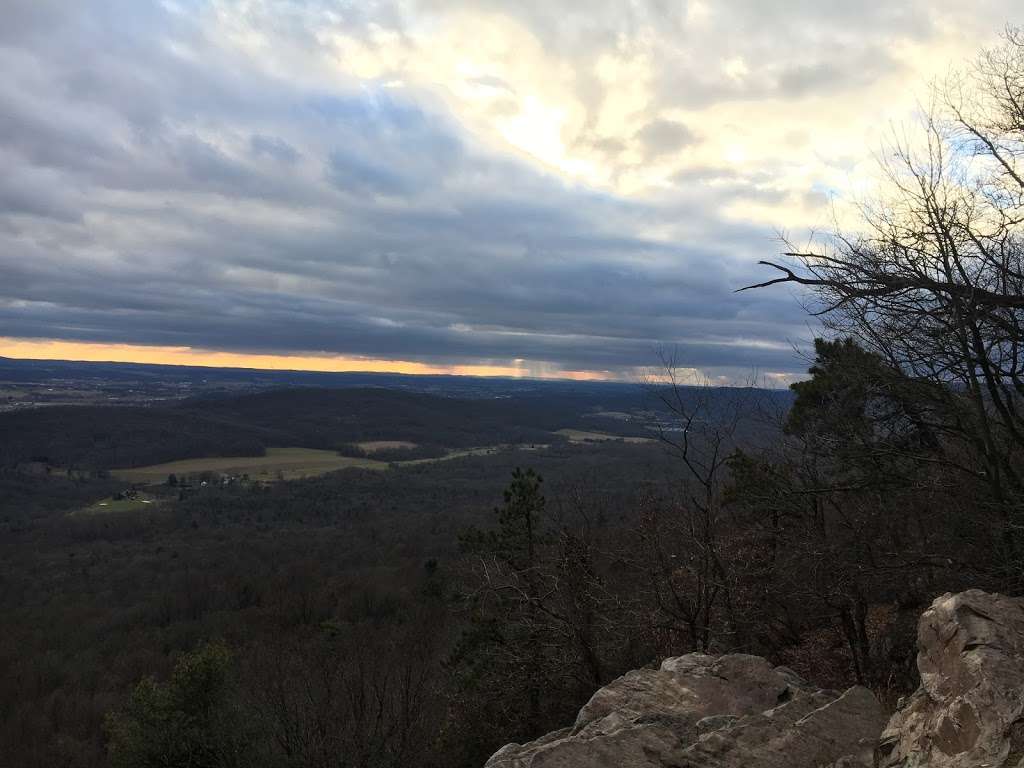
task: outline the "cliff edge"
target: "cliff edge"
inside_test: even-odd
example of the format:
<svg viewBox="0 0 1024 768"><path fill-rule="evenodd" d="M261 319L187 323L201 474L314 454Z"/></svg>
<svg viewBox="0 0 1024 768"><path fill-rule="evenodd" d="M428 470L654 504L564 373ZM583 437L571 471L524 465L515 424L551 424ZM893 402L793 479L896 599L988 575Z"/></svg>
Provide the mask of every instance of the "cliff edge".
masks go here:
<svg viewBox="0 0 1024 768"><path fill-rule="evenodd" d="M717 656L690 654L665 660L658 669L633 670L597 691L570 726L525 744L508 744L492 756L485 768L980 768L1024 768L1024 600L972 590L938 597L920 619L918 635L920 688L902 702L889 721L872 692L856 685L843 692L817 688L784 667L775 667L763 658L739 654Z"/></svg>

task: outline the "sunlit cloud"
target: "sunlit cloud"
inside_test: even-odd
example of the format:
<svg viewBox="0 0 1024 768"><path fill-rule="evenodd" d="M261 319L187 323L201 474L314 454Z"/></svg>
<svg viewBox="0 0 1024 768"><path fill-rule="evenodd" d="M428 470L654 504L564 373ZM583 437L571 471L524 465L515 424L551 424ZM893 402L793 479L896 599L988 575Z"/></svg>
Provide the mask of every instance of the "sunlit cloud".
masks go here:
<svg viewBox="0 0 1024 768"><path fill-rule="evenodd" d="M0 337L0 356L22 359L47 360L66 360L90 362L126 362L147 364L267 370L295 370L325 372L374 372L383 373L463 375L489 377L585 380L604 380L618 378L615 371L564 370L553 366L535 366L524 360L516 360L507 365L472 364L468 365L432 365L410 361L347 357L327 354L314 356L289 354L280 355L236 353L183 347L69 342L56 339L31 340Z"/></svg>

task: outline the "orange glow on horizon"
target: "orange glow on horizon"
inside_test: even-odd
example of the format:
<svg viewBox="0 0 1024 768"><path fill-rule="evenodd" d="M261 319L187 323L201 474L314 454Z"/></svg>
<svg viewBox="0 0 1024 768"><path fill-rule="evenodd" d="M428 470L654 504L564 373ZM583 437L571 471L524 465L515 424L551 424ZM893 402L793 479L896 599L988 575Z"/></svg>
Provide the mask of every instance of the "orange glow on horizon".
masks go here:
<svg viewBox="0 0 1024 768"><path fill-rule="evenodd" d="M586 381L616 378L610 371L560 370L549 372L531 372L528 365L434 365L412 361L326 355L291 355L251 354L200 349L180 346L156 346L67 341L52 339L24 339L0 337L0 356L22 359L97 362L111 362L268 370L286 370L320 372L355 372L465 375L469 376L554 378Z"/></svg>

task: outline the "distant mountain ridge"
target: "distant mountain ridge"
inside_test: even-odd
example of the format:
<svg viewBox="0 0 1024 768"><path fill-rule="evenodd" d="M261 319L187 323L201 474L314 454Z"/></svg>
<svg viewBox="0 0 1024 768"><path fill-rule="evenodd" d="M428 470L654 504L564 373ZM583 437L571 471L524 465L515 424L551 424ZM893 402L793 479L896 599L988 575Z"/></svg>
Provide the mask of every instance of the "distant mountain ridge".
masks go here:
<svg viewBox="0 0 1024 768"><path fill-rule="evenodd" d="M540 379L455 375L358 372L325 372L294 370L274 370L132 363L23 359L0 357L0 381L38 382L50 380L91 379L120 382L198 384L202 383L247 384L264 387L294 386L336 388L377 387L465 397L485 397L534 392L572 391L581 392L618 390L635 391L644 385L638 383L607 381L580 381L565 379Z"/></svg>
<svg viewBox="0 0 1024 768"><path fill-rule="evenodd" d="M656 391L639 383L501 379L460 376L272 371L118 363L0 359L0 382L34 393L28 402L11 404L0 415L0 467L41 460L53 465L97 469L142 466L189 458L262 455L266 448L291 446L332 450L361 441L408 441L423 447L452 450L489 445L558 442L560 429L602 432L620 436L651 436L652 413L666 414ZM703 398L706 419L728 411L736 399L755 398L785 409L793 398L789 391L681 388L681 397ZM60 399L65 390L78 397Z"/></svg>

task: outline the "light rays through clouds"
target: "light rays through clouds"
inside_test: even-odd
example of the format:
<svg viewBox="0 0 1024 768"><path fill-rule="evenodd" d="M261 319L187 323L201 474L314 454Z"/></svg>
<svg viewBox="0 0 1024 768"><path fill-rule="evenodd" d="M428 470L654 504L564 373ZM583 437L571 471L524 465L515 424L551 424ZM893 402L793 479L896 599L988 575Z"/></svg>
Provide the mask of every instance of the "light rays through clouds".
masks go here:
<svg viewBox="0 0 1024 768"><path fill-rule="evenodd" d="M791 349L811 332L795 298L781 291L734 295L731 290L756 278L755 260L774 253L774 228L804 229L829 223L829 200L869 183L871 155L889 121L910 120L926 79L992 41L1005 22L1022 21L1015 3L893 2L590 2L356 2L12 0L0 14L0 305L0 354L350 370L448 371L515 375L629 378L655 362L658 347L671 347L682 364L715 378L741 376L754 369L783 381L804 365Z"/></svg>

